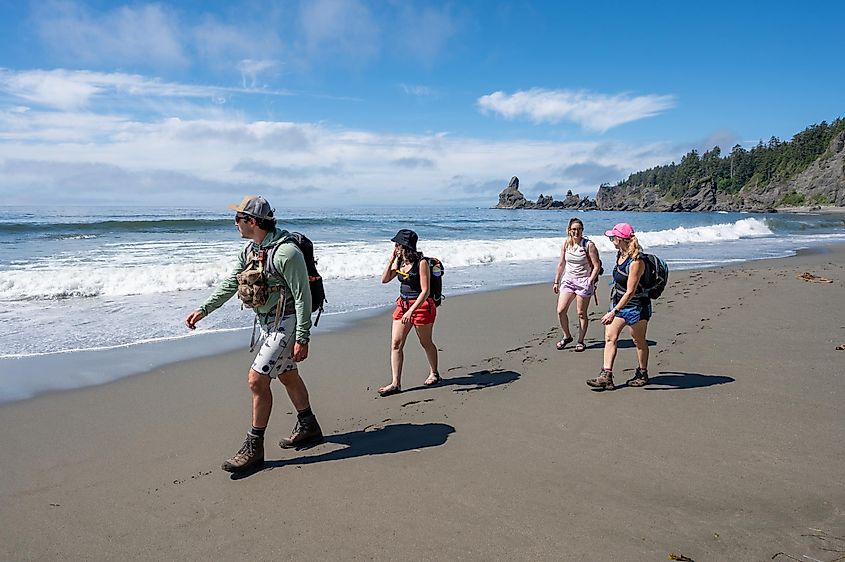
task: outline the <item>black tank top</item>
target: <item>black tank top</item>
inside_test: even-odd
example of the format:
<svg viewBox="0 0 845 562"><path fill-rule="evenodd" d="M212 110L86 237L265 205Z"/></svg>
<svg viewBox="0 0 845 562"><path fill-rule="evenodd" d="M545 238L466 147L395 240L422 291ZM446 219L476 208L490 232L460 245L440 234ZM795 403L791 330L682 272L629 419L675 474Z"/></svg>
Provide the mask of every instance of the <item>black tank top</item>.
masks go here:
<svg viewBox="0 0 845 562"><path fill-rule="evenodd" d="M407 273L401 271L401 268L397 273L397 278L400 283L400 297L404 299L416 299L422 293L419 268L419 262L416 262Z"/></svg>
<svg viewBox="0 0 845 562"><path fill-rule="evenodd" d="M618 304L624 294L627 290L627 286L630 266L633 261L629 256L622 264L618 263L619 254L617 254L616 266L613 271L613 284L611 296L611 300L614 306ZM650 300L638 286L634 295L630 298L624 307L643 307L649 304ZM637 260L642 259L638 257Z"/></svg>

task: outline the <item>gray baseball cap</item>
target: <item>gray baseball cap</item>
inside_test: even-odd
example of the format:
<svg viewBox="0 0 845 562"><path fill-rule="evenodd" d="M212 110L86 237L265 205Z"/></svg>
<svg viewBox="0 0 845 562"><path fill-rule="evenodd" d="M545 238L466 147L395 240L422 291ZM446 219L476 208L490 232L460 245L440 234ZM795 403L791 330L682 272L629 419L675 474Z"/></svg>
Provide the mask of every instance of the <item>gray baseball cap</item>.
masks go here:
<svg viewBox="0 0 845 562"><path fill-rule="evenodd" d="M274 211L266 200L261 196L256 196L248 195L238 205L232 204L228 205L228 208L240 213L246 214L261 219L274 218Z"/></svg>

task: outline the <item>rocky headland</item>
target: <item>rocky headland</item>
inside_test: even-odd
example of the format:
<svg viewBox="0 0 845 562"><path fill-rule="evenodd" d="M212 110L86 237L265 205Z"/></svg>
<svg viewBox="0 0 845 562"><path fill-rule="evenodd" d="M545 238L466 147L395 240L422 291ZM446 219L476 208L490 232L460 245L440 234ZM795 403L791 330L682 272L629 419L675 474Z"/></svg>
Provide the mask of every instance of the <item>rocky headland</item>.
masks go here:
<svg viewBox="0 0 845 562"><path fill-rule="evenodd" d="M795 136L792 141L782 142L773 138L767 146L762 143L749 152L735 146L731 155L722 158L717 146L700 158L694 150L686 155L680 165L671 164L632 174L628 179L615 185L600 185L594 200L568 191L564 199L558 202L550 195L540 195L536 202L527 200L519 190L519 181L515 175L501 193L496 208L509 209L560 209L671 212L722 211L776 212L778 209L790 211L845 207L845 122L839 118L830 125L813 126ZM816 134L816 152L808 159L804 148L810 142L801 137ZM818 129L836 131L826 137L823 145L818 142ZM747 178L735 182L744 162Z"/></svg>

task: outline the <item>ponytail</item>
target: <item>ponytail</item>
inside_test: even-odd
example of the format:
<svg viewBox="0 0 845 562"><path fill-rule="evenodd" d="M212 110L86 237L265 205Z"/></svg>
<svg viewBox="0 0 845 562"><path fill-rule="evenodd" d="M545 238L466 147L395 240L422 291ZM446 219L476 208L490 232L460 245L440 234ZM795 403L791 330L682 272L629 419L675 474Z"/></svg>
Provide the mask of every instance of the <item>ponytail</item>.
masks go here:
<svg viewBox="0 0 845 562"><path fill-rule="evenodd" d="M643 250L636 236L632 234L630 239L628 239L628 243L625 254L633 260L637 260L643 252Z"/></svg>

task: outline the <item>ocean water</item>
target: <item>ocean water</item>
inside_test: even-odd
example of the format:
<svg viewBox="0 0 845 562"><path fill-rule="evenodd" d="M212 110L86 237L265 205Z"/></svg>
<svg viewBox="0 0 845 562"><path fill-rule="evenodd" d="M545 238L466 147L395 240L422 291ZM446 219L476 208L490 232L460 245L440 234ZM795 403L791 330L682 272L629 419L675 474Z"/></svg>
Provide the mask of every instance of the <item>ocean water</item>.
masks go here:
<svg viewBox="0 0 845 562"><path fill-rule="evenodd" d="M246 345L253 316L233 299L190 332L184 327L183 318L200 304L231 269L242 244L229 211L212 209L99 208L67 207L48 210L0 206L0 402L26 398L41 393L102 383L168 362ZM433 207L368 209L300 209L280 214L279 226L304 233L313 239L329 302L316 334L389 307L398 290L394 284L382 285L378 279L392 250L391 236L400 228L412 228L420 234L419 249L444 261L445 314L449 296L552 280L565 228L572 212ZM630 213L593 211L580 214L588 237L596 242L605 264L612 263L614 249L602 233L618 222L632 222L646 250L661 255L673 270L705 267L791 255L800 249L845 241L845 220L829 215L714 213Z"/></svg>

